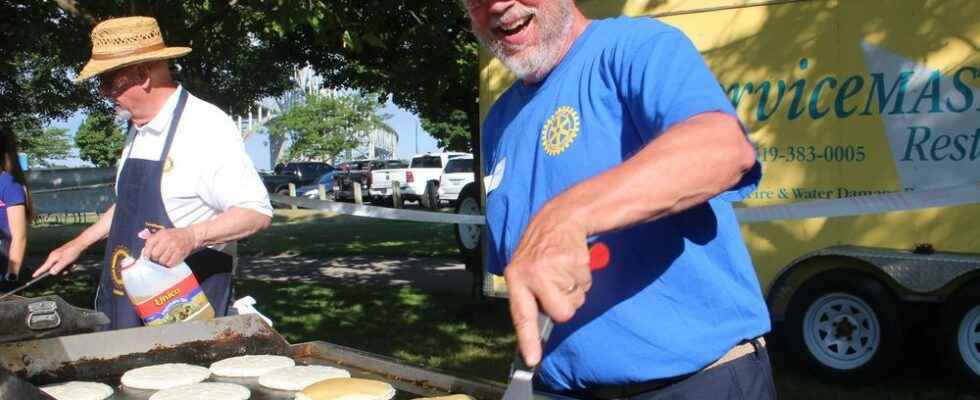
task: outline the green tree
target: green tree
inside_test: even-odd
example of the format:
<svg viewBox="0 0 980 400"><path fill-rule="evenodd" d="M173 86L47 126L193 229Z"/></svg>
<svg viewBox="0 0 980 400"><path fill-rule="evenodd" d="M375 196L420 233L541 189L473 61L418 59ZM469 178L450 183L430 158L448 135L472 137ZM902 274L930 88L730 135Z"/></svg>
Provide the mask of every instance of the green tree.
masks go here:
<svg viewBox="0 0 980 400"><path fill-rule="evenodd" d="M436 138L440 147L452 150L470 150L470 134L479 130L478 83L478 44L470 32L468 19L460 1L374 0L348 0L314 3L326 9L339 21L335 24L327 24L319 29L297 28L293 34L309 56L308 62L331 84L391 95L394 104L420 115L425 129Z"/></svg>
<svg viewBox="0 0 980 400"><path fill-rule="evenodd" d="M124 133L113 117L103 111L97 111L89 114L84 122L79 128L75 135L75 144L79 151L79 157L99 167L113 166L118 160L125 141Z"/></svg>
<svg viewBox="0 0 980 400"><path fill-rule="evenodd" d="M71 152L71 148L67 130L62 128L42 128L35 119L23 119L12 124L17 135L18 150L27 154L30 164L44 166L50 166L51 160L67 158Z"/></svg>
<svg viewBox="0 0 980 400"><path fill-rule="evenodd" d="M377 96L366 96L358 94L329 95L311 94L302 102L296 104L266 124L270 136L276 139L286 138L290 143L287 159L307 159L330 160L341 153L355 148L366 142L368 133L376 129L392 129L384 124L385 117L379 113L381 105L376 99Z"/></svg>
<svg viewBox="0 0 980 400"><path fill-rule="evenodd" d="M0 31L0 123L14 119L32 118L41 124L64 117L82 107L93 109L101 107L93 85L74 86L69 79L87 61L90 52L89 31L98 20L127 15L144 15L156 17L167 41L175 45L190 45L195 51L174 61L177 79L196 95L234 114L245 113L256 99L278 96L293 86L290 77L294 66L312 65L325 80L326 87L350 87L391 97L395 104L419 114L441 146L460 149L469 145L464 138L478 127L477 82L477 45L468 31L466 15L459 1L375 0L245 1L234 0L161 2L149 0L56 0L50 1L0 0L0 26L17 27Z"/></svg>

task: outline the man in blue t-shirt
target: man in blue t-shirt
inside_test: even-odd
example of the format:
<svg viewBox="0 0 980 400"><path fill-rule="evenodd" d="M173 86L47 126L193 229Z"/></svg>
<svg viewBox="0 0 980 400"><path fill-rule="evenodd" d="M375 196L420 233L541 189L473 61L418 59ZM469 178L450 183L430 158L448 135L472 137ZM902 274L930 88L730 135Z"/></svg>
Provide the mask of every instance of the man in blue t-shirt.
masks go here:
<svg viewBox="0 0 980 400"><path fill-rule="evenodd" d="M506 277L519 347L529 365L539 364L537 386L578 397L617 398L621 397L707 399L775 397L770 367L762 336L770 330L768 311L730 203L746 197L760 180L760 166L731 105L691 42L679 31L650 18L587 19L571 0L465 0L474 33L483 45L520 78L492 107L483 126L483 167L487 176L487 218L491 240L486 268ZM602 242L611 252L607 269L589 273L589 246ZM543 349L538 338L536 317L540 309L558 323Z"/></svg>

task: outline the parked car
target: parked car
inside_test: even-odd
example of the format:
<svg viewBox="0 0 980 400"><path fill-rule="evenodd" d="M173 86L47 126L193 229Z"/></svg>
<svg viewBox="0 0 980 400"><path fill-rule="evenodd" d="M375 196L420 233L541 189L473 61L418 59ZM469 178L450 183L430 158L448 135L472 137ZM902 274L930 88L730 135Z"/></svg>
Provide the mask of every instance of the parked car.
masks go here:
<svg viewBox="0 0 980 400"><path fill-rule="evenodd" d="M474 159L472 155L467 155L461 157L450 159L444 168L443 173L439 181L436 197L429 200L430 204L439 205L444 202L454 205L457 200L463 187L467 184L475 181L474 170Z"/></svg>
<svg viewBox="0 0 980 400"><path fill-rule="evenodd" d="M322 162L291 162L277 165L273 174L260 174L260 177L269 193L288 195L288 184L293 183L298 187L311 184L324 174L335 169L329 164Z"/></svg>
<svg viewBox="0 0 980 400"><path fill-rule="evenodd" d="M408 167L408 162L401 160L362 160L360 161L354 161L341 164L334 176L334 191L336 199L342 201L350 201L354 199L353 188L353 184L360 184L362 189L362 197L369 198L369 189L371 185L372 177L371 171L382 169L389 169L404 168Z"/></svg>
<svg viewBox="0 0 980 400"><path fill-rule="evenodd" d="M437 206L429 201L437 196L438 184L442 174L444 166L452 159L472 155L460 152L444 152L442 153L427 153L414 156L408 168L400 168L376 170L371 173L370 195L375 202L386 202L391 199L393 195L392 182L398 181L401 194L401 201L419 201L424 208L433 208Z"/></svg>
<svg viewBox="0 0 980 400"><path fill-rule="evenodd" d="M334 177L338 170L333 170L324 174L312 184L297 188L296 195L313 199L319 199L319 186L323 185L328 200L334 200L335 193L334 190Z"/></svg>

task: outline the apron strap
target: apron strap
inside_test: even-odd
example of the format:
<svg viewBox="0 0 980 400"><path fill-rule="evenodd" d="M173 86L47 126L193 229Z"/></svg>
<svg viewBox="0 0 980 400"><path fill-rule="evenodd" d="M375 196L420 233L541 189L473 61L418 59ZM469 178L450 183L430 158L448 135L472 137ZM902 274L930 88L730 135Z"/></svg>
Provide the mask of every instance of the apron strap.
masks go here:
<svg viewBox="0 0 980 400"><path fill-rule="evenodd" d="M188 92L185 88L181 87L179 97L171 122L166 140L160 156L159 160L165 164L167 155L168 155L178 125L186 104L188 96Z"/></svg>

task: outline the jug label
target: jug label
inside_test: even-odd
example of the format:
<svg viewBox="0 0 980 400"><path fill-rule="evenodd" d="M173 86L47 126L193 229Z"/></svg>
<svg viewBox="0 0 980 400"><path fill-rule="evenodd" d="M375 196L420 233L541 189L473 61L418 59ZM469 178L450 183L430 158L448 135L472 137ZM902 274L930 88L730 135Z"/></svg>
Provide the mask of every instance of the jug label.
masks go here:
<svg viewBox="0 0 980 400"><path fill-rule="evenodd" d="M147 326L167 324L192 319L210 305L203 291L200 287L194 275L190 275L167 290L136 305L137 311Z"/></svg>

